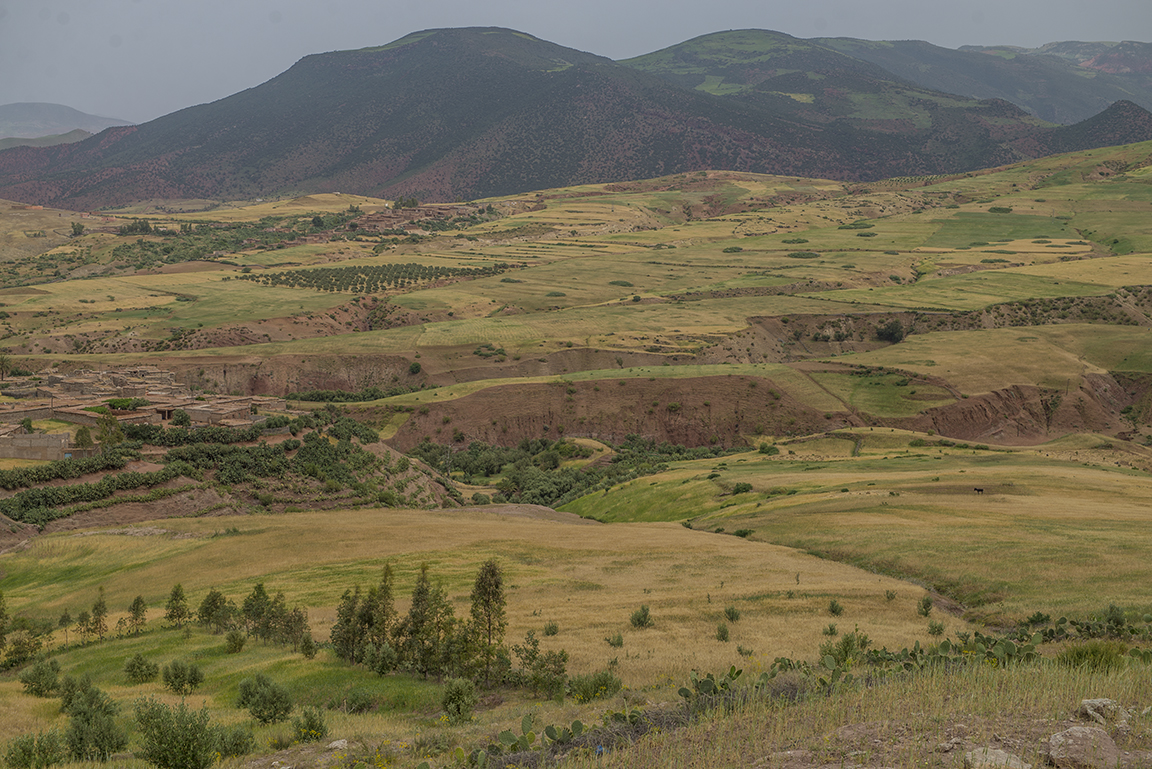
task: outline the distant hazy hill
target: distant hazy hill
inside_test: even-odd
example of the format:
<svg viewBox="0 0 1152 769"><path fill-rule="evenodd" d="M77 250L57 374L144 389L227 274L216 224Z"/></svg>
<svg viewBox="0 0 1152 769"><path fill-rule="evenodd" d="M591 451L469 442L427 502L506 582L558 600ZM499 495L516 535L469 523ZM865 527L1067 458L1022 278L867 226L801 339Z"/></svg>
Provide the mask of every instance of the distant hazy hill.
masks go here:
<svg viewBox="0 0 1152 769"><path fill-rule="evenodd" d="M64 134L52 135L33 138L10 138L0 139L0 150L22 146L45 147L81 141L92 136L92 133L81 129L77 129Z"/></svg>
<svg viewBox="0 0 1152 769"><path fill-rule="evenodd" d="M1080 121L1098 113L1117 100L1129 100L1147 109L1152 109L1152 45L1145 43L1054 43L1035 49L1008 47L985 48L966 46L956 51L920 41L871 41L848 38L824 38L811 41L879 66L897 76L927 88L983 99L994 98L1007 100L1048 121L1068 124Z"/></svg>
<svg viewBox="0 0 1152 769"><path fill-rule="evenodd" d="M1071 133L1044 123L1005 101L978 101L930 91L824 46L768 32L710 36L622 64L505 29L471 28L419 32L381 47L308 56L271 81L214 103L188 108L139 126L115 128L80 143L46 148L21 147L0 152L0 197L72 208L91 208L153 198L243 198L279 192L344 191L387 197L412 194L423 200L465 199L577 184L643 178L703 169L724 169L858 180L967 171L1034 157L1114 134L1152 139L1152 116L1134 106L1103 114L1091 128Z"/></svg>
<svg viewBox="0 0 1152 769"><path fill-rule="evenodd" d="M130 125L127 121L90 115L63 105L47 103L14 103L0 106L0 139L11 138L20 138L27 139L61 135L77 130L81 130L94 134L110 127Z"/></svg>

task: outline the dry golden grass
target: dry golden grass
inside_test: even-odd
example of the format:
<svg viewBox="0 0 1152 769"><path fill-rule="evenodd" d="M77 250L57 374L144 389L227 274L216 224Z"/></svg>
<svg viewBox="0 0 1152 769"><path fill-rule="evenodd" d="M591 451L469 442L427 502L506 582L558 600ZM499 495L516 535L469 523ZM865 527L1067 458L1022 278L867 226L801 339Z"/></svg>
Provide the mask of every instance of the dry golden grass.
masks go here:
<svg viewBox="0 0 1152 769"><path fill-rule="evenodd" d="M385 561L393 563L399 575L398 595L407 596L419 564L427 561L435 578L443 581L460 614L467 612L467 598L476 569L485 558L498 557L507 571L510 642L553 621L560 626L559 636L543 639L545 647L568 649L574 673L599 669L616 657L624 681L641 686L665 678L682 679L690 668L726 666L740 660L737 645L756 651L750 665L763 666L779 655L812 655L828 622L862 623L879 643L902 644L924 633L913 606L923 591L903 583L776 546L688 530L676 524L624 524L607 527L558 516L559 520L536 520L522 510L473 508L465 511L372 510L197 520L168 520L156 525L191 537L125 536L121 533L58 534L37 539L29 550L0 558L12 586L5 591L11 609L55 618L66 608L75 613L91 604L102 585L115 618L141 592L152 607L161 607L173 583L180 582L194 604L213 586L240 600L257 580L307 607L316 636L323 638L334 620L334 606L345 588L374 584ZM714 632L728 605L737 606L744 616L731 626L731 643L717 643ZM630 626L630 615L642 605L650 605L656 626L641 631ZM832 597L847 609L839 621L826 612ZM624 647L612 649L604 639L622 633ZM213 532L235 525L240 535L212 537ZM885 601L886 590L898 591L898 601Z"/></svg>

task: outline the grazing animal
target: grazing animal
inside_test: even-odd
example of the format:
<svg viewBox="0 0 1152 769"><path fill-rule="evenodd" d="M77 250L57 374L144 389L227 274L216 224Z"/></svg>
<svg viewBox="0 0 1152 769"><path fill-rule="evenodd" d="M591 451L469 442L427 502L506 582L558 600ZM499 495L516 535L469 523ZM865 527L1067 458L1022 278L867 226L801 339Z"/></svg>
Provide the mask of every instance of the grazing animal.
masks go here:
<svg viewBox="0 0 1152 769"><path fill-rule="evenodd" d="M982 494L984 491L984 489L982 488L974 488L974 491L978 494Z"/></svg>

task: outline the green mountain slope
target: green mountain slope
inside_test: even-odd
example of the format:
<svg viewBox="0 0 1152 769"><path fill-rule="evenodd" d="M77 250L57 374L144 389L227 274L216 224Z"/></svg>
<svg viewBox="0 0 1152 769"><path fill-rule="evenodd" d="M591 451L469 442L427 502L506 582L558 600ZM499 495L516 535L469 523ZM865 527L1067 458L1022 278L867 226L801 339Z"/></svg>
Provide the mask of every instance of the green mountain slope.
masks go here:
<svg viewBox="0 0 1152 769"><path fill-rule="evenodd" d="M1093 44L1061 43L1030 50L1010 47L948 49L920 41L872 41L849 38L822 38L810 41L881 67L895 75L926 88L983 99L1005 99L1048 121L1067 124L1078 122L1098 113L1116 100L1128 100L1152 110L1152 77L1115 66L1080 66L1092 56L1116 56ZM1152 57L1144 51L1128 51L1123 54L1152 65Z"/></svg>
<svg viewBox="0 0 1152 769"><path fill-rule="evenodd" d="M423 200L469 199L544 188L641 178L708 168L852 180L962 172L1048 154L1054 129L1006 102L964 99L920 88L828 48L775 33L756 31L711 36L623 64L503 28L425 30L380 47L312 55L264 84L213 103L185 109L140 126L112 129L81 143L55 148L22 147L0 152L0 197L63 207L92 208L163 198L238 199L284 193L343 191L384 197L415 196ZM1125 112L1125 141L1152 138L1152 115ZM1119 133L1106 126L1081 138ZM1074 137L1061 140L1060 149L1076 149Z"/></svg>

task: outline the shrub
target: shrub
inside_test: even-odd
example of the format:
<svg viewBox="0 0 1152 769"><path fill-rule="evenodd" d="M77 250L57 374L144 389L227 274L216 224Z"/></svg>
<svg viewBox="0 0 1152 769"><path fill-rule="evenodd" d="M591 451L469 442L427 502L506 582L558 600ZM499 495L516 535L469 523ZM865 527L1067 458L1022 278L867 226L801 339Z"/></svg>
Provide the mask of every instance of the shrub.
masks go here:
<svg viewBox="0 0 1152 769"><path fill-rule="evenodd" d="M919 600L917 611L919 615L925 618L929 616L933 607L933 601L931 597L926 595Z"/></svg>
<svg viewBox="0 0 1152 769"><path fill-rule="evenodd" d="M617 634L605 638L606 643L613 648L621 648L624 643L623 637L621 633L615 633Z"/></svg>
<svg viewBox="0 0 1152 769"><path fill-rule="evenodd" d="M755 530L749 529L738 529L733 532L734 536L742 538L747 538L753 534Z"/></svg>
<svg viewBox="0 0 1152 769"><path fill-rule="evenodd" d="M934 621L930 621L928 625L928 632L930 636L937 637L943 635L945 628L943 622Z"/></svg>
<svg viewBox="0 0 1152 769"><path fill-rule="evenodd" d="M255 739L251 731L239 725L228 728L220 728L219 735L218 751L222 757L230 757L246 755L255 751L256 747Z"/></svg>
<svg viewBox="0 0 1152 769"><path fill-rule="evenodd" d="M138 653L125 662L124 671L128 681L131 684L140 684L147 683L156 679L159 674L159 665L148 661L142 654Z"/></svg>
<svg viewBox="0 0 1152 769"><path fill-rule="evenodd" d="M227 653L232 654L241 652L245 646L247 638L245 634L237 629L232 629L225 635L225 648Z"/></svg>
<svg viewBox="0 0 1152 769"><path fill-rule="evenodd" d="M471 721L473 710L478 701L474 683L470 680L459 678L451 679L446 685L441 703L450 723L458 724Z"/></svg>
<svg viewBox="0 0 1152 769"><path fill-rule="evenodd" d="M833 623L829 623L822 631L823 635L830 637L836 637L838 634L837 624Z"/></svg>
<svg viewBox="0 0 1152 769"><path fill-rule="evenodd" d="M819 652L821 659L825 657L832 657L837 666L848 668L856 661L860 659L871 642L867 635L856 629L851 632L843 634L838 640L830 640L819 647Z"/></svg>
<svg viewBox="0 0 1152 769"><path fill-rule="evenodd" d="M282 722L287 719L294 707L287 689L275 683L262 673L253 677L243 679L240 683L237 707L246 708L257 721L266 724Z"/></svg>
<svg viewBox="0 0 1152 769"><path fill-rule="evenodd" d="M127 733L114 721L119 708L105 693L90 685L70 701L68 711L71 717L65 736L69 753L75 761L107 760L112 754L124 749L128 743Z"/></svg>
<svg viewBox="0 0 1152 769"><path fill-rule="evenodd" d="M586 675L576 676L569 680L569 694L579 703L584 703L611 697L618 693L623 687L622 680L607 669L599 672Z"/></svg>
<svg viewBox="0 0 1152 769"><path fill-rule="evenodd" d="M1098 673L1108 672L1117 669L1123 665L1127 647L1118 641L1106 640L1092 640L1081 644L1072 645L1063 649L1057 654L1056 658L1059 663L1068 667L1081 668Z"/></svg>
<svg viewBox="0 0 1152 769"><path fill-rule="evenodd" d="M631 625L636 628L641 629L653 627L654 623L647 605L642 605L639 609L633 612L630 618Z"/></svg>
<svg viewBox="0 0 1152 769"><path fill-rule="evenodd" d="M37 769L63 763L68 757L64 741L60 733L54 729L43 733L20 735L9 742L4 754L5 764L14 769Z"/></svg>
<svg viewBox="0 0 1152 769"><path fill-rule="evenodd" d="M413 375L417 375L422 371L422 367L421 363L417 361L413 361L408 368L409 374Z"/></svg>
<svg viewBox="0 0 1152 769"><path fill-rule="evenodd" d="M753 490L752 484L745 482L735 483L732 493L735 495L750 492Z"/></svg>
<svg viewBox="0 0 1152 769"><path fill-rule="evenodd" d="M888 602L893 601L897 596L896 592L888 589L885 593L885 597Z"/></svg>
<svg viewBox="0 0 1152 769"><path fill-rule="evenodd" d="M51 659L40 658L30 667L21 672L19 679L26 693L39 697L50 697L57 691L59 681L58 677L60 668L58 661Z"/></svg>
<svg viewBox="0 0 1152 769"><path fill-rule="evenodd" d="M721 642L729 642L729 629L726 623L721 623L717 625L716 634L716 639Z"/></svg>
<svg viewBox="0 0 1152 769"><path fill-rule="evenodd" d="M294 735L297 741L304 743L311 742L318 742L328 736L328 729L323 714L317 707L305 707L298 718L294 719L292 725Z"/></svg>
<svg viewBox="0 0 1152 769"><path fill-rule="evenodd" d="M759 453L770 456L779 454L779 448L775 446L765 443L761 443L758 449Z"/></svg>
<svg viewBox="0 0 1152 769"><path fill-rule="evenodd" d="M559 632L559 628L558 623L551 621L544 624L543 635L546 636L556 636Z"/></svg>
<svg viewBox="0 0 1152 769"><path fill-rule="evenodd" d="M174 693L183 696L188 695L203 682L204 677L202 671L197 665L175 660L163 668L162 675L165 687Z"/></svg>
<svg viewBox="0 0 1152 769"><path fill-rule="evenodd" d="M724 611L725 617L731 622L738 622L742 616L740 610L733 606L727 606Z"/></svg>
<svg viewBox="0 0 1152 769"><path fill-rule="evenodd" d="M221 731L210 725L207 708L192 712L183 702L171 707L151 699L142 699L135 702L134 712L141 736L141 747L136 755L160 769L206 769L216 760L216 754L221 747Z"/></svg>
<svg viewBox="0 0 1152 769"><path fill-rule="evenodd" d="M841 616L843 613L843 607L836 599L832 599L829 604L828 608L829 612L832 616Z"/></svg>

